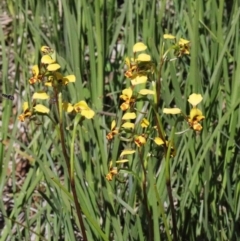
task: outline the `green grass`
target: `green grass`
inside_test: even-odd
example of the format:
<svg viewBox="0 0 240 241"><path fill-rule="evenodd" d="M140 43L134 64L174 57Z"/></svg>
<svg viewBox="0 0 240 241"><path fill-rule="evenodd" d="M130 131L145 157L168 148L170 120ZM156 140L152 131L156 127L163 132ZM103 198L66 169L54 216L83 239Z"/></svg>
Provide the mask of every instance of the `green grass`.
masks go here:
<svg viewBox="0 0 240 241"><path fill-rule="evenodd" d="M240 182L239 133L240 127L239 110L240 100L239 96L240 56L239 22L240 6L239 1L232 1L228 4L224 1L211 0L177 1L161 1L126 1L120 8L114 0L78 1L47 1L7 1L6 5L7 11L13 20L9 36L4 35L0 27L0 40L2 49L1 72L2 93L15 94L15 102L1 98L0 155L0 193L6 194L4 189L10 179L12 184L10 196L13 203L9 213L4 200L0 199L0 207L5 223L0 236L0 240L52 240L79 240L80 227L74 203L68 172L57 129L47 118L41 116L38 120L42 125L27 121L22 132L17 117L22 111L21 106L24 101L31 101L32 90L27 82L31 75L30 68L40 60L40 47L45 44L57 50L59 64L65 74L74 74L77 79L76 83L67 86L63 93L63 98L74 103L84 98L97 114L92 120L84 120L80 125L72 115L67 115L64 120L65 147L74 164L76 191L88 240L135 240L174 241L172 217L166 184L165 161L161 148L153 144L146 146L142 154L147 174L146 194L143 185L143 171L138 154L129 157L129 162L119 176L120 181L115 178L111 183L106 180L110 161L116 162L123 148L133 148L132 144L122 142L116 137L110 145L106 138L113 116L101 113L116 114L119 122L122 114L119 110L119 94L129 83L124 76L124 57L132 55L132 46L140 40L147 44L149 53L156 65L159 61L164 32L191 40L191 55L164 65L162 76L162 97L158 111L167 135L171 136L171 126L175 124L176 117L162 114L162 108L176 105L187 113L189 112L188 96L194 92L203 94L203 101L200 106L204 114L203 129L199 135L190 130L180 135L173 135L177 151L175 158L170 158L170 171L172 192L175 206L178 240L188 241L207 240L240 240ZM22 180L16 175L19 161L30 162L30 168ZM111 61L112 52L116 47L116 43L121 43L124 52L117 54L114 62ZM179 123L176 128L178 132L186 129L188 125ZM9 48L14 52L14 63L9 63ZM10 74L8 69L13 64L15 73ZM11 165L11 173L7 172Z"/></svg>

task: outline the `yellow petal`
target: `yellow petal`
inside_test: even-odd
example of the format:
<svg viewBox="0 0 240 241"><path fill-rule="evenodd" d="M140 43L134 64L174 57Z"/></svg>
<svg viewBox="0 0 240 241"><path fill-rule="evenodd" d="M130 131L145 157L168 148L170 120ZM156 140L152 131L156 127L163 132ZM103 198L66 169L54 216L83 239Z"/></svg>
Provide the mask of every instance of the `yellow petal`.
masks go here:
<svg viewBox="0 0 240 241"><path fill-rule="evenodd" d="M23 105L23 109L24 113L28 108L29 110L29 107L28 102L24 102Z"/></svg>
<svg viewBox="0 0 240 241"><path fill-rule="evenodd" d="M123 150L120 155L121 158L122 156L132 154L136 152L135 150Z"/></svg>
<svg viewBox="0 0 240 241"><path fill-rule="evenodd" d="M55 71L61 68L62 67L58 64L51 64L47 66L47 70L50 71Z"/></svg>
<svg viewBox="0 0 240 241"><path fill-rule="evenodd" d="M122 120L136 119L134 118L136 118L136 114L134 112L130 113L131 112L124 114L122 118Z"/></svg>
<svg viewBox="0 0 240 241"><path fill-rule="evenodd" d="M130 106L129 101L122 103L120 107L122 111L126 111Z"/></svg>
<svg viewBox="0 0 240 241"><path fill-rule="evenodd" d="M129 68L130 66L130 60L127 56L127 58L125 58L125 63Z"/></svg>
<svg viewBox="0 0 240 241"><path fill-rule="evenodd" d="M197 116L196 119L197 121L201 121L201 120L205 119L205 116L201 115Z"/></svg>
<svg viewBox="0 0 240 241"><path fill-rule="evenodd" d="M154 140L154 142L158 145L163 145L164 143L164 142L160 137L156 137Z"/></svg>
<svg viewBox="0 0 240 241"><path fill-rule="evenodd" d="M132 89L130 87L125 89L122 91L122 94L126 96L130 99L132 96Z"/></svg>
<svg viewBox="0 0 240 241"><path fill-rule="evenodd" d="M139 94L143 95L154 94L154 91L152 90L147 89L143 89L139 91Z"/></svg>
<svg viewBox="0 0 240 241"><path fill-rule="evenodd" d="M39 74L39 69L38 65L34 65L32 68L32 72L33 76L37 77Z"/></svg>
<svg viewBox="0 0 240 241"><path fill-rule="evenodd" d="M141 122L141 127L146 128L149 126L149 121L145 118L143 118Z"/></svg>
<svg viewBox="0 0 240 241"><path fill-rule="evenodd" d="M65 101L62 105L64 111L68 112L69 113L73 111L73 107L71 103L66 102Z"/></svg>
<svg viewBox="0 0 240 241"><path fill-rule="evenodd" d="M137 58L138 61L151 61L151 56L147 54L141 53L143 54L139 54Z"/></svg>
<svg viewBox="0 0 240 241"><path fill-rule="evenodd" d="M120 159L122 160L117 160L116 163L125 163L129 161L128 159Z"/></svg>
<svg viewBox="0 0 240 241"><path fill-rule="evenodd" d="M24 122L25 118L25 116L26 115L22 114L18 116L18 120L22 122Z"/></svg>
<svg viewBox="0 0 240 241"><path fill-rule="evenodd" d="M41 52L44 54L49 54L54 52L54 50L47 46L42 46L41 48Z"/></svg>
<svg viewBox="0 0 240 241"><path fill-rule="evenodd" d="M147 82L147 76L137 76L137 77L131 80L131 84L134 85L142 84Z"/></svg>
<svg viewBox="0 0 240 241"><path fill-rule="evenodd" d="M192 128L196 131L198 131L198 132L202 130L202 127L200 123L197 122L193 124Z"/></svg>
<svg viewBox="0 0 240 241"><path fill-rule="evenodd" d="M137 52L146 50L147 48L147 46L143 43L141 42L136 43L133 47L133 52Z"/></svg>
<svg viewBox="0 0 240 241"><path fill-rule="evenodd" d="M96 114L95 113L93 110L89 109L90 110L85 110L81 111L81 115L88 119L94 118L92 117Z"/></svg>
<svg viewBox="0 0 240 241"><path fill-rule="evenodd" d="M163 37L165 39L175 39L176 37L170 34L164 34Z"/></svg>
<svg viewBox="0 0 240 241"><path fill-rule="evenodd" d="M188 99L188 102L194 107L202 101L203 97L202 98L201 94L196 94L194 93L190 95Z"/></svg>
<svg viewBox="0 0 240 241"><path fill-rule="evenodd" d="M182 38L180 38L178 44L180 45L184 45L190 43L190 41Z"/></svg>
<svg viewBox="0 0 240 241"><path fill-rule="evenodd" d="M112 181L113 177L114 176L110 173L108 173L105 177L108 181Z"/></svg>
<svg viewBox="0 0 240 241"><path fill-rule="evenodd" d="M35 92L32 97L34 99L48 99L49 97L49 96L46 92L38 91L40 92Z"/></svg>
<svg viewBox="0 0 240 241"><path fill-rule="evenodd" d="M51 56L48 55L44 55L41 59L41 63L46 64L51 64L55 62L51 57Z"/></svg>
<svg viewBox="0 0 240 241"><path fill-rule="evenodd" d="M65 85L69 83L70 82L75 82L76 80L76 79L75 75L70 75L63 77L63 80Z"/></svg>
<svg viewBox="0 0 240 241"><path fill-rule="evenodd" d="M139 147L145 144L146 142L146 138L142 136L137 136L134 141L137 146Z"/></svg>
<svg viewBox="0 0 240 241"><path fill-rule="evenodd" d="M125 101L130 99L127 97L129 96L127 96L123 94L124 95L120 95L119 98Z"/></svg>
<svg viewBox="0 0 240 241"><path fill-rule="evenodd" d="M114 119L111 124L111 130L114 130L116 126L116 121Z"/></svg>
<svg viewBox="0 0 240 241"><path fill-rule="evenodd" d="M34 108L37 112L44 113L49 113L50 110L46 107L43 105L39 104L34 107Z"/></svg>
<svg viewBox="0 0 240 241"><path fill-rule="evenodd" d="M81 101L77 103L74 105L74 108L79 108L81 110L86 110L90 109L86 102L85 101Z"/></svg>
<svg viewBox="0 0 240 241"><path fill-rule="evenodd" d="M52 82L48 82L50 81L46 82L45 81L44 85L50 87L52 87Z"/></svg>
<svg viewBox="0 0 240 241"><path fill-rule="evenodd" d="M134 129L134 123L129 122L125 122L121 127L128 129L131 128L129 129Z"/></svg>
<svg viewBox="0 0 240 241"><path fill-rule="evenodd" d="M95 113L92 109L91 110L85 101L81 101L77 103L74 106L74 108L76 112L80 112L82 116L86 117L88 119L94 118L92 117L96 114Z"/></svg>
<svg viewBox="0 0 240 241"><path fill-rule="evenodd" d="M192 108L190 112L190 120L198 120L199 121L205 118L202 114L201 110L200 110L196 108Z"/></svg>
<svg viewBox="0 0 240 241"><path fill-rule="evenodd" d="M164 108L163 111L163 113L168 114L177 114L181 113L181 110L178 108Z"/></svg>

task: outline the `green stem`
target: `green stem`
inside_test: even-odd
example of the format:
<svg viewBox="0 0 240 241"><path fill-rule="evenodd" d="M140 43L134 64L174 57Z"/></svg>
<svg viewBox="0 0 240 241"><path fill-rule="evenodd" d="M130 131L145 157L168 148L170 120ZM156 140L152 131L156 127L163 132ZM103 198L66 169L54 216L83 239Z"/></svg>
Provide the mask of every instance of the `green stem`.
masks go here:
<svg viewBox="0 0 240 241"><path fill-rule="evenodd" d="M59 122L60 138L63 154L66 164L68 170L68 174L70 179L70 183L72 192L77 215L81 229L83 238L84 241L88 241L84 225L83 219L81 213L81 207L79 202L78 201L77 194L76 190L75 183L74 175L71 175L71 171L70 160L66 149L65 142L64 132L63 121L62 115L62 97L60 92L59 94L55 88L55 97L57 101L57 106L59 117Z"/></svg>
<svg viewBox="0 0 240 241"><path fill-rule="evenodd" d="M155 120L157 127L159 137L164 141L164 146L166 157L165 169L166 181L166 185L169 199L171 212L172 216L173 232L173 240L175 241L179 240L177 238L177 228L175 211L172 192L171 184L170 171L170 161L172 142L175 130L175 126L172 130L172 131L169 143L168 144L165 138L165 133L163 129L162 123L159 117L158 112L158 108L160 100L161 85L161 81L162 69L165 62L166 55L168 51L161 57L160 62L158 76L156 84L156 96L155 103L153 106L153 108L155 116Z"/></svg>
<svg viewBox="0 0 240 241"><path fill-rule="evenodd" d="M156 185L154 185L154 188L157 200L158 201L160 214L162 215L163 222L164 224L165 230L167 237L168 241L172 241L172 238L170 234L169 226L167 222L167 218L164 210L164 206L159 194L158 190L157 189Z"/></svg>
<svg viewBox="0 0 240 241"><path fill-rule="evenodd" d="M165 62L166 55L168 51L160 57L160 63L158 75L156 83L156 89L155 91L156 95L155 102L153 106L153 108L155 119L156 127L157 125L158 136L163 140L164 144L164 151L166 155L165 171L166 179L166 185L169 199L171 212L172 216L173 230L173 241L177 241L177 227L176 222L174 205L173 200L171 185L170 172L170 163L171 143L172 142L168 143L167 142L165 138L165 133L158 112L158 108L160 100L161 84L162 69ZM173 140L173 137L174 131L172 131L170 140ZM162 51L163 53L163 48Z"/></svg>
<svg viewBox="0 0 240 241"><path fill-rule="evenodd" d="M171 212L172 216L173 232L173 240L175 241L179 240L177 238L177 229L176 218L174 205L172 193L171 183L171 179L167 179L166 182L167 189L170 205Z"/></svg>
<svg viewBox="0 0 240 241"><path fill-rule="evenodd" d="M169 200L172 217L173 231L173 240L176 241L178 240L177 231L176 215L174 205L173 197L172 193L171 180L170 165L172 146L174 149L173 142L175 130L175 127L178 121L177 120L173 128L172 129L169 142L168 143L166 157L165 168L166 184Z"/></svg>
<svg viewBox="0 0 240 241"><path fill-rule="evenodd" d="M172 48L168 49L163 55L164 47L164 46L163 44L161 51L161 55L159 69L158 75L156 83L156 98L155 103L157 108L159 105L160 99L161 85L162 69L166 59L166 57L168 53L171 49Z"/></svg>
<svg viewBox="0 0 240 241"><path fill-rule="evenodd" d="M163 57L161 57L160 62L159 71L157 80L156 85L156 97L157 95L156 100L156 107L160 106L159 105L160 100L161 84L161 76L162 68L164 64L164 62L165 62Z"/></svg>
<svg viewBox="0 0 240 241"><path fill-rule="evenodd" d="M153 241L153 226L152 215L151 211L150 211L148 206L147 191L147 173L146 169L144 165L144 162L141 150L139 150L139 154L143 171L144 177L142 184L143 192L144 197L143 200L147 214L148 222L149 231L149 235L148 239L149 241Z"/></svg>
<svg viewBox="0 0 240 241"><path fill-rule="evenodd" d="M148 205L147 192L147 172L144 166L144 160L142 158L142 156L140 157L143 170L144 176L143 183L142 181L143 195L143 199L144 205L146 209L148 221L148 239L149 241L153 241L153 226L152 213L149 209Z"/></svg>

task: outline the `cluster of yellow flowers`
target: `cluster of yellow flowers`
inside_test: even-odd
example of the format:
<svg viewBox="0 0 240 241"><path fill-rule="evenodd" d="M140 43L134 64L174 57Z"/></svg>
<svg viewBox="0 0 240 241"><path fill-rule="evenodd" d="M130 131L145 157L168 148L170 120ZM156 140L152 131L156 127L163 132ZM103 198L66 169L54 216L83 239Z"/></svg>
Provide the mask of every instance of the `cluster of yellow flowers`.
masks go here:
<svg viewBox="0 0 240 241"><path fill-rule="evenodd" d="M22 122L27 118L31 118L37 114L47 114L51 111L48 107L41 103L36 102L41 102L50 98L47 92L49 90L53 91L54 99L58 99L58 94L61 93L62 88L68 84L75 82L76 78L74 75L63 76L61 72L59 71L61 67L56 61L56 54L54 50L47 46L42 46L41 49L42 55L40 66L36 65L32 66L32 75L28 82L32 85L37 85L41 90L34 93L32 97L32 101L30 106L28 102L23 102L23 113L19 115L18 119ZM80 101L80 102L73 104L66 102L62 102L62 109L67 112L81 113L82 116L88 119L94 118L94 112L87 104L84 100Z"/></svg>
<svg viewBox="0 0 240 241"><path fill-rule="evenodd" d="M147 112L142 113L142 111L136 110L136 101L142 101L142 96L145 96L144 100L147 102L151 102L151 98L145 98L150 95L156 96L156 89L154 88L155 84L152 85L154 89L150 89L148 80L150 75L154 72L155 68L150 55L141 52L146 51L147 47L144 43L140 42L133 46L133 58L126 58L126 64L127 68L125 75L130 81L131 85L122 91L120 98L123 102L119 108L124 112L119 127L117 126L117 122L113 119L110 130L106 137L109 142L117 135L120 136L121 140L126 140L126 138L122 136L127 133L131 133L131 137L127 139L128 142L135 143L136 147L140 148L147 143L147 140L153 140L158 145L164 145L166 150L170 144L171 146L171 156L175 156L175 151L173 144L164 139L165 134L163 132L160 138L157 133L157 127L154 125L151 126L148 120L144 117ZM196 131L201 131L202 127L200 121L205 118L202 113L196 106L198 104L202 101L202 95L193 93L189 97L188 101L193 107L191 110L189 115L184 115L182 111L178 108L164 108L163 113L168 114L182 114L187 122L190 128ZM174 50L174 55L178 58L184 55L188 55L190 52L190 41L181 38L177 41L175 36L169 34L165 34L164 39L174 41L173 45L163 54L162 58L163 62L166 60L166 55L170 50ZM110 181L118 174L118 167L113 167L112 160L109 166L109 171L105 178ZM120 156L121 158L125 155L132 154L136 152L134 149L124 150ZM135 133L135 127L138 122L142 128L142 133L140 134ZM117 163L122 163L127 161L127 159L121 159L116 162ZM141 83L144 88L136 88L136 85L140 85ZM140 121L137 119L141 114ZM126 131L125 129L130 129L130 131ZM140 115L136 114L140 112Z"/></svg>
<svg viewBox="0 0 240 241"><path fill-rule="evenodd" d="M203 99L201 95L199 94L194 93L189 96L188 101L193 107L190 111L190 114L187 116L185 116L179 108L165 108L163 109L163 113L168 114L183 114L185 118L189 125L189 127L196 131L201 131L202 129L202 127L200 123L199 122L205 118L202 114L202 111L196 107L202 100Z"/></svg>
<svg viewBox="0 0 240 241"><path fill-rule="evenodd" d="M134 131L138 111L134 108L137 101L141 100L143 96L153 95L155 91L145 88L148 79L148 75L153 69L153 64L151 60L151 56L145 53L138 53L146 50L147 46L143 43L139 42L133 46L133 58L126 58L125 62L128 69L125 72L125 76L131 81L131 86L125 89L123 89L120 98L123 102L120 107L120 108L124 113L121 119L121 126L117 128L117 124L115 120L112 121L110 131L106 137L110 142L116 135L122 134L123 135L130 132L133 137L134 138L130 137L136 145L138 147L140 147L146 143L147 134L145 133L139 134L141 135L134 134L133 129ZM118 171L116 167L112 167L112 162L110 162L109 172L106 176L107 180L112 180L113 176L118 174ZM133 154L136 150L125 150L122 155ZM147 127L150 123L145 119L142 119L143 127ZM141 85L145 87L135 90L137 85ZM122 159L115 162L118 163L122 163ZM133 130L132 131L125 131L126 129Z"/></svg>
<svg viewBox="0 0 240 241"><path fill-rule="evenodd" d="M154 123L150 123L146 116L148 113L148 105L156 104L157 95L156 84L152 77L155 72L155 66L152 61L150 55L143 52L148 48L144 43L138 42L133 47L133 57L125 59L127 68L124 75L130 80L130 87L123 89L120 98L122 101L120 108L123 112L122 118L117 125L116 119L112 121L110 131L106 136L109 143L117 135L124 141L130 143L131 148L122 151L119 160L115 161L116 164L122 164L129 160L124 159L125 155L130 155L134 153L144 145L146 144L148 140L153 140L157 146L163 145L166 151L171 145L171 156L175 156L175 150L172 143L166 140L164 131ZM96 114L83 99L79 102L72 104L58 99L58 96L67 84L75 82L76 78L74 75L63 76L60 70L61 66L56 61L56 54L54 50L47 46L43 46L41 49L42 54L41 63L32 67L32 75L28 82L33 85L41 89L33 94L31 103L23 102L23 112L19 115L18 119L23 122L26 118L30 118L34 117L38 114L43 115L48 115L50 110L46 105L41 102L50 99L48 92L52 93L54 101L57 101L57 107L68 113L80 113L84 118L91 119ZM200 122L205 118L200 110L196 107L202 100L202 95L193 93L189 97L188 102L193 106L189 115L185 115L179 108L164 108L162 113L169 114L179 114L183 115L190 128L197 132L203 130ZM174 41L173 45L161 56L161 65L166 61L167 53L172 49L177 58L190 53L190 41L180 38L178 41L174 35L166 34L163 39ZM105 178L110 181L114 176L118 174L118 168L110 161L108 173ZM138 111L136 103L141 101L143 102L142 109ZM152 116L157 115L154 111ZM141 128L136 128L139 124ZM152 118L153 121L158 118Z"/></svg>

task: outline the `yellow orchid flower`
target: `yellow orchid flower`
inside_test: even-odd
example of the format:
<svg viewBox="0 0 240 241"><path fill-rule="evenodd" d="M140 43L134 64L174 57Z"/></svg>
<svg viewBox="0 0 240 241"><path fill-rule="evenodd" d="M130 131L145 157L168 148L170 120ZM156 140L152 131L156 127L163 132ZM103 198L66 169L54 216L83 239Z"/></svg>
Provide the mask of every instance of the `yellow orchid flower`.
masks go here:
<svg viewBox="0 0 240 241"><path fill-rule="evenodd" d="M106 178L108 181L112 181L113 177L118 174L118 170L117 167L113 167L112 165L112 161L111 160L109 167L109 171L107 175L106 174Z"/></svg>
<svg viewBox="0 0 240 241"><path fill-rule="evenodd" d="M126 110L129 109L130 105L131 104L135 102L135 100L136 99L132 98L132 94L133 92L131 88L130 87L126 89L125 88L122 92L122 95L120 95L120 99L123 99L125 102L124 101L120 107L124 112Z"/></svg>
<svg viewBox="0 0 240 241"><path fill-rule="evenodd" d="M194 107L194 108L191 109L190 114L188 118L188 123L190 127L196 131L201 131L202 129L202 127L200 123L199 122L204 119L205 119L205 116L203 116L201 110L198 109Z"/></svg>
<svg viewBox="0 0 240 241"><path fill-rule="evenodd" d="M190 127L191 128L196 131L201 131L202 129L202 127L200 123L198 123L206 117L202 115L202 111L195 107L201 102L203 98L201 94L198 94L194 93L189 96L188 101L193 107L190 111L190 115L189 116L185 116L185 118L187 121ZM164 108L163 111L163 113L168 114L178 114L182 113L180 109L178 108Z"/></svg>
<svg viewBox="0 0 240 241"><path fill-rule="evenodd" d="M118 173L118 169L117 167L113 167L112 165L112 161L110 161L109 167L109 171L107 175L106 174L106 178L108 181L112 181L113 177L117 175ZM120 159L122 160L118 160L117 159L116 164L120 164L125 163L129 161L128 159ZM131 153L130 152L130 151L129 149L129 153L125 153L127 154L133 154Z"/></svg>
<svg viewBox="0 0 240 241"><path fill-rule="evenodd" d="M81 113L81 115L88 119L94 118L93 117L95 114L95 112L89 107L85 101L81 101L77 103L73 106L74 110L78 113Z"/></svg>
<svg viewBox="0 0 240 241"><path fill-rule="evenodd" d="M178 41L179 50L179 54L178 52L179 57L185 54L185 55L189 55L190 53L190 41L186 40L187 39L180 38L179 43Z"/></svg>
<svg viewBox="0 0 240 241"><path fill-rule="evenodd" d="M128 78L132 79L136 77L137 75L137 62L136 64L133 60L132 62L129 58L126 58L125 61L126 65L127 65L128 69L125 73L125 76Z"/></svg>
<svg viewBox="0 0 240 241"><path fill-rule="evenodd" d="M146 142L146 140L145 136L141 135L139 136L137 136L134 141L137 146L139 147L143 146Z"/></svg>
<svg viewBox="0 0 240 241"><path fill-rule="evenodd" d="M34 65L32 68L32 76L29 80L30 85L31 84L35 84L36 82L40 82L42 80L42 76L43 75L39 74L39 69L38 65Z"/></svg>
<svg viewBox="0 0 240 241"><path fill-rule="evenodd" d="M206 117L202 115L202 111L195 107L202 101L203 97L199 94L194 93L189 96L188 101L193 107L190 111L190 115L189 115L187 120L189 125L193 130L197 131L201 131L202 129L202 127L200 123L198 123Z"/></svg>
<svg viewBox="0 0 240 241"><path fill-rule="evenodd" d="M190 53L190 41L182 38L179 39L177 43L176 41L176 37L174 35L168 34L164 34L164 39L174 40L176 43L173 47L174 50L175 48L175 52L174 52L177 57L180 57L184 55L189 55Z"/></svg>
<svg viewBox="0 0 240 241"><path fill-rule="evenodd" d="M111 124L111 131L107 134L106 138L108 139L106 140L112 140L114 136L118 134L119 132L117 127L116 126L116 122L114 119Z"/></svg>
<svg viewBox="0 0 240 241"><path fill-rule="evenodd" d="M143 128L147 128L149 125L149 121L145 118L144 117L141 121L141 127Z"/></svg>
<svg viewBox="0 0 240 241"><path fill-rule="evenodd" d="M22 123L24 121L26 117L30 117L32 114L32 113L29 108L28 102L24 102L23 105L23 113L18 116L18 121L19 119Z"/></svg>

